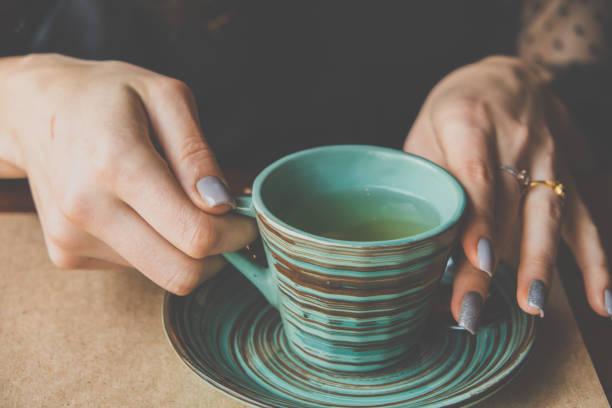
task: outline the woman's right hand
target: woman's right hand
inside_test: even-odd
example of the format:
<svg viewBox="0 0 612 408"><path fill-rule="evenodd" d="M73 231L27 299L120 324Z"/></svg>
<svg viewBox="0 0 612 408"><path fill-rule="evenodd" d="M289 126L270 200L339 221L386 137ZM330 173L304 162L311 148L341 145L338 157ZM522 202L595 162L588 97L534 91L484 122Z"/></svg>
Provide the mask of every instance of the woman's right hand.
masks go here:
<svg viewBox="0 0 612 408"><path fill-rule="evenodd" d="M80 60L57 55L33 55L0 62L0 117L1 153L11 152L10 157L2 157L27 173L42 226L49 254L55 264L64 268L95 268L133 266L160 286L176 294L187 294L203 281L221 269L225 262L219 254L241 248L256 237L256 228L252 220L233 214L221 216L231 208L233 202L213 153L202 135L193 95L184 83L123 62L97 62Z"/></svg>

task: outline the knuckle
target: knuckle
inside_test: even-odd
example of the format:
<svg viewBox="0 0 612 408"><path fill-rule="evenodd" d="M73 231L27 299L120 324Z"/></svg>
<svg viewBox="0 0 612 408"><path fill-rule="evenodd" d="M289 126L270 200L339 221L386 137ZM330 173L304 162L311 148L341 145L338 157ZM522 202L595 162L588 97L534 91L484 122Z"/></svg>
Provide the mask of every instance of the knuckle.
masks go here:
<svg viewBox="0 0 612 408"><path fill-rule="evenodd" d="M523 82L529 82L530 76L532 75L531 70L525 63L524 61L519 58L513 57L506 57L510 59L507 60L507 66L510 74L515 78Z"/></svg>
<svg viewBox="0 0 612 408"><path fill-rule="evenodd" d="M186 260L180 264L180 269L174 272L162 286L167 290L173 293L181 296L189 294L198 286L200 273L202 268L200 262L193 260Z"/></svg>
<svg viewBox="0 0 612 408"><path fill-rule="evenodd" d="M63 216L58 215L55 220L51 220L47 221L46 231L47 238L54 246L69 252L76 252L82 249L82 240L78 239L72 230L72 228L67 221L63 220Z"/></svg>
<svg viewBox="0 0 612 408"><path fill-rule="evenodd" d="M107 60L100 62L101 66L102 66L109 70L122 70L130 66L130 64L124 61L111 59L112 60Z"/></svg>
<svg viewBox="0 0 612 408"><path fill-rule="evenodd" d="M93 100L99 103L114 103L118 108L134 110L138 106L134 103L139 101L139 99L136 92L129 82L121 78L117 78L113 81L105 81L97 85L96 94L92 96ZM110 127L119 128L109 123Z"/></svg>
<svg viewBox="0 0 612 408"><path fill-rule="evenodd" d="M436 126L441 138L447 142L452 143L459 139L469 140L476 135L487 135L491 133L492 127L492 123L489 114L487 104L479 98L467 96L462 96L448 101L437 115Z"/></svg>
<svg viewBox="0 0 612 408"><path fill-rule="evenodd" d="M138 179L138 175L142 173L151 163L152 159L151 155L144 149L137 145L128 146L123 143L111 143L92 157L91 165L92 177L98 185L103 185L111 188L115 187L123 181L128 182Z"/></svg>
<svg viewBox="0 0 612 408"><path fill-rule="evenodd" d="M82 265L84 260L83 258L63 249L58 247L51 243L48 246L48 251L49 257L52 263L58 267L62 269L73 269L78 268Z"/></svg>
<svg viewBox="0 0 612 408"><path fill-rule="evenodd" d="M551 220L555 222L559 222L562 218L563 212L563 207L560 199L555 198L551 201L550 201L548 205L546 210L548 215Z"/></svg>
<svg viewBox="0 0 612 408"><path fill-rule="evenodd" d="M520 147L524 147L528 145L531 139L532 132L529 126L523 123L517 123L513 131L515 141Z"/></svg>
<svg viewBox="0 0 612 408"><path fill-rule="evenodd" d="M60 201L59 208L60 213L67 220L77 225L81 226L88 225L89 221L92 217L91 199L85 189L79 188L74 188L64 194Z"/></svg>
<svg viewBox="0 0 612 408"><path fill-rule="evenodd" d="M486 57L482 59L482 62L489 63L497 64L512 65L517 65L521 63L519 59L515 57L499 54L495 54L497 55L491 55Z"/></svg>
<svg viewBox="0 0 612 408"><path fill-rule="evenodd" d="M471 124L485 124L489 123L489 118L488 109L486 103L482 100L480 98L468 96L461 96L455 100L449 109L459 117L462 118Z"/></svg>
<svg viewBox="0 0 612 408"><path fill-rule="evenodd" d="M557 223L562 219L563 211L563 206L560 199L556 197L552 197L549 199L543 199L535 201L533 204L539 214L546 217L549 221Z"/></svg>
<svg viewBox="0 0 612 408"><path fill-rule="evenodd" d="M114 158L112 153L106 151L106 154L100 155L92 161L92 169L94 178L97 182L103 180L107 182L115 180L118 175L121 174L119 161Z"/></svg>
<svg viewBox="0 0 612 408"><path fill-rule="evenodd" d="M114 180L122 174L126 163L131 161L133 154L130 149L126 149L121 143L117 143L117 139L115 135L109 135L109 137L102 138L107 141L104 146L99 146L91 157L91 166L94 178L98 181L108 182Z"/></svg>
<svg viewBox="0 0 612 408"><path fill-rule="evenodd" d="M512 56L496 55L492 56L489 56L483 59L482 62L496 66L498 71L502 68L504 74L508 74L513 77L526 82L532 74L532 69L520 58Z"/></svg>
<svg viewBox="0 0 612 408"><path fill-rule="evenodd" d="M462 177L468 180L472 183L481 186L488 185L492 185L494 181L494 176L493 172L488 164L484 160L480 159L470 159L465 161L464 161L458 171Z"/></svg>
<svg viewBox="0 0 612 408"><path fill-rule="evenodd" d="M170 96L178 96L189 100L193 100L194 98L192 91L186 83L180 80L174 78L168 77L163 77L158 86L163 93Z"/></svg>
<svg viewBox="0 0 612 408"><path fill-rule="evenodd" d="M186 235L188 238L185 249L187 254L192 258L199 259L206 257L211 253L212 248L219 238L219 234L211 225L208 215L203 214L193 224L189 223L187 227L190 231Z"/></svg>
<svg viewBox="0 0 612 408"><path fill-rule="evenodd" d="M181 163L192 164L196 166L216 160L213 152L204 142L202 138L198 135L194 135L187 138L181 144L179 152L179 159Z"/></svg>

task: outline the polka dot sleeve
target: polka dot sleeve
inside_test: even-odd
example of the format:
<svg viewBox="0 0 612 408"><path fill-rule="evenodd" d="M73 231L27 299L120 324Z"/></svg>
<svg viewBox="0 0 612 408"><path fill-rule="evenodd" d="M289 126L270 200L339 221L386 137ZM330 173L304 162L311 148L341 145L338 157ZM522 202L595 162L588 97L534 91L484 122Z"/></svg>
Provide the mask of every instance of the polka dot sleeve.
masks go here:
<svg viewBox="0 0 612 408"><path fill-rule="evenodd" d="M556 70L572 64L591 65L601 64L609 60L611 55L610 33L612 29L612 0L525 0L521 18L521 28L517 46L518 54L523 58L554 74Z"/></svg>

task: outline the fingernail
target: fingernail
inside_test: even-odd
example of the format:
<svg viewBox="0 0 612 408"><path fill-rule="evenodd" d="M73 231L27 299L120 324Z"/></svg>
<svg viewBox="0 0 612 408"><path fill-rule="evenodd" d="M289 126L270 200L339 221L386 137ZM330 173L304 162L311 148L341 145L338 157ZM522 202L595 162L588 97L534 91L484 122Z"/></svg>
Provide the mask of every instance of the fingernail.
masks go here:
<svg viewBox="0 0 612 408"><path fill-rule="evenodd" d="M227 204L233 207L234 201L232 197L224 183L216 177L212 176L208 176L200 179L196 184L197 191L210 207L218 206L223 204Z"/></svg>
<svg viewBox="0 0 612 408"><path fill-rule="evenodd" d="M463 299L458 324L473 335L475 335L478 327L479 318L483 302L481 295L478 292L472 291L467 293L466 293Z"/></svg>
<svg viewBox="0 0 612 408"><path fill-rule="evenodd" d="M488 238L483 237L479 240L477 245L478 257L479 268L486 273L491 277L492 277L493 268L494 262L493 250L491 242Z"/></svg>
<svg viewBox="0 0 612 408"><path fill-rule="evenodd" d="M605 292L605 303L606 309L609 315L612 317L612 290L610 289L606 289Z"/></svg>
<svg viewBox="0 0 612 408"><path fill-rule="evenodd" d="M533 280L529 287L527 301L527 305L538 310L541 318L545 317L544 316L544 308L546 303L547 293L547 288L544 282L540 280Z"/></svg>

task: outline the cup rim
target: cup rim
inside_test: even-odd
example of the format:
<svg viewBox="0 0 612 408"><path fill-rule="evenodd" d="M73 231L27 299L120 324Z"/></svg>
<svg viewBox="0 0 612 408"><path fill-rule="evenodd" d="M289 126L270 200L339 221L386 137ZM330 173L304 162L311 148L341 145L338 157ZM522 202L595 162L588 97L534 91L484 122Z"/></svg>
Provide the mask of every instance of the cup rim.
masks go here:
<svg viewBox="0 0 612 408"><path fill-rule="evenodd" d="M466 205L466 194L460 182L444 168L422 157L395 149L377 146L350 144L345 145L333 145L317 147L303 150L290 154L279 159L269 165L258 174L253 184L252 193L253 208L256 213L265 216L266 222L271 223L273 227L291 236L303 238L317 243L326 245L358 248L378 246L400 246L426 240L442 233L457 224L463 216ZM446 222L424 232L406 237L388 240L370 241L353 241L328 238L319 236L294 227L275 216L265 205L261 192L262 185L271 173L286 163L316 152L332 150L378 152L405 157L418 162L432 170L447 177L459 192L459 201L454 212Z"/></svg>

